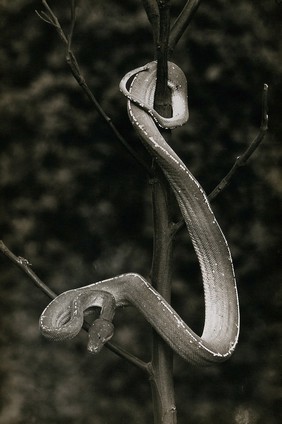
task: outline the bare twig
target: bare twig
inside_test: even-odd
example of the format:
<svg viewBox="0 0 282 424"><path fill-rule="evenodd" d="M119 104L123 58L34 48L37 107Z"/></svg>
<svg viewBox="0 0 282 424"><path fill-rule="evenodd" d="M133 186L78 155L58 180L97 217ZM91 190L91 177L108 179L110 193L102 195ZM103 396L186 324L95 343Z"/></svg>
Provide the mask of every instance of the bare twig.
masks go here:
<svg viewBox="0 0 282 424"><path fill-rule="evenodd" d="M46 0L42 0L42 5L46 8L47 12L43 11L38 12L37 10L35 11L38 16L44 21L55 27L60 37L63 41L64 43L68 44L68 41L60 24L56 16L53 12L51 8L49 6Z"/></svg>
<svg viewBox="0 0 282 424"><path fill-rule="evenodd" d="M49 298L53 299L57 297L57 294L48 287L35 273L31 268L31 263L26 259L20 256L16 256L4 243L1 239L0 242L0 251L11 261L25 273L37 287L41 289ZM151 370L150 365L141 360L125 350L118 346L112 343L108 342L105 345L108 349L115 353L122 358L126 360L135 366L141 369L147 373L150 378L151 376ZM88 332L90 327L89 323L84 320L83 329Z"/></svg>
<svg viewBox="0 0 282 424"><path fill-rule="evenodd" d="M76 21L76 2L77 1L73 0L71 2L71 25L68 38L68 51L71 51L72 37L73 37L74 29Z"/></svg>
<svg viewBox="0 0 282 424"><path fill-rule="evenodd" d="M263 92L262 97L262 113L260 129L258 135L254 139L246 150L242 155L237 157L235 162L230 170L226 175L210 194L209 199L211 202L220 192L226 188L230 181L233 177L238 168L242 167L246 165L251 156L259 146L263 140L266 133L268 129L268 85L264 84Z"/></svg>
<svg viewBox="0 0 282 424"><path fill-rule="evenodd" d="M152 28L154 47L155 52L156 52L159 41L160 20L160 17L158 4L157 0L142 0L144 9L145 9L147 16Z"/></svg>
<svg viewBox="0 0 282 424"><path fill-rule="evenodd" d="M156 111L162 115L167 117L171 116L171 93L168 84L168 44L170 28L170 0L158 0L159 9L160 17L159 40L157 47L156 55L157 59L157 77L154 104Z"/></svg>
<svg viewBox="0 0 282 424"><path fill-rule="evenodd" d="M20 256L17 256L11 251L9 249L4 243L1 239L0 241L0 251L10 260L25 273L26 273L36 286L42 290L49 298L53 299L57 296L55 292L54 292L35 274L31 268L31 263L26 259Z"/></svg>
<svg viewBox="0 0 282 424"><path fill-rule="evenodd" d="M121 134L113 123L111 119L105 112L100 105L98 101L90 89L85 79L82 74L75 55L72 50L71 46L76 17L76 5L74 0L72 0L71 7L71 25L69 35L66 36L56 16L48 4L46 0L42 0L42 3L47 11L36 12L41 19L54 27L61 39L67 47L66 60L70 68L73 75L77 82L100 115L110 128L119 141L134 158L146 171L150 176L151 171L148 165L136 152Z"/></svg>
<svg viewBox="0 0 282 424"><path fill-rule="evenodd" d="M188 0L183 9L174 23L171 30L169 41L169 53L172 54L176 45L186 29L187 29L192 19L200 4L201 0Z"/></svg>

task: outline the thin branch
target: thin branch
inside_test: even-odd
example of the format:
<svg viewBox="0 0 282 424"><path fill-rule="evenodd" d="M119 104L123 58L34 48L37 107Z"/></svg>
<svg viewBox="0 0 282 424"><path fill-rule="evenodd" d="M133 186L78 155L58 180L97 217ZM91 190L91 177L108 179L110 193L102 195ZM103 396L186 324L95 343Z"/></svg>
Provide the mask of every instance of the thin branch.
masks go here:
<svg viewBox="0 0 282 424"><path fill-rule="evenodd" d="M268 130L268 85L264 84L262 96L262 110L261 123L259 131L257 135L250 144L242 155L241 155L236 158L235 162L229 171L216 187L213 190L208 196L210 202L214 200L229 184L231 180L240 167L242 167L246 165L253 154L259 146L263 140ZM181 220L173 226L172 235L173 236L181 229L185 226L184 220Z"/></svg>
<svg viewBox="0 0 282 424"><path fill-rule="evenodd" d="M46 0L42 0L42 5L46 8L47 12L43 11L37 12L39 11L35 11L38 16L44 21L54 26L63 42L67 44L69 42L68 41L60 24L56 16L53 12L51 8L49 6Z"/></svg>
<svg viewBox="0 0 282 424"><path fill-rule="evenodd" d="M230 170L226 175L210 194L209 199L211 202L221 191L225 189L230 182L237 170L241 167L245 166L252 155L256 150L259 146L263 140L266 133L268 129L268 85L264 84L263 92L262 97L262 113L260 129L257 135L246 150L242 155L237 157L235 162Z"/></svg>
<svg viewBox="0 0 282 424"><path fill-rule="evenodd" d="M71 2L71 25L68 38L68 51L72 50L71 49L72 39L74 31L74 29L76 21L76 2L77 1L73 0Z"/></svg>
<svg viewBox="0 0 282 424"><path fill-rule="evenodd" d="M167 117L171 117L171 94L170 90L168 86L168 44L170 28L170 0L158 0L160 18L159 41L157 45L156 58L157 56L157 77L155 94L154 101L154 106L155 110L163 116Z"/></svg>
<svg viewBox="0 0 282 424"><path fill-rule="evenodd" d="M33 271L31 268L32 264L26 259L20 256L16 256L4 243L1 239L0 241L0 251L10 260L25 273L26 273L36 286L42 290L49 298L53 299L58 295L50 289Z"/></svg>
<svg viewBox="0 0 282 424"><path fill-rule="evenodd" d="M40 19L49 24L54 26L54 23L51 21L49 16L43 11L39 12L36 9L35 12L38 16Z"/></svg>
<svg viewBox="0 0 282 424"><path fill-rule="evenodd" d="M0 240L0 251L11 261L25 273L37 287L41 289L49 298L53 299L59 296L47 286L34 272L31 268L31 263L26 259L20 256L17 256L6 246L2 240ZM136 357L130 353L115 344L108 342L104 345L110 350L140 369L144 371L151 377L151 370L150 365ZM84 320L83 329L88 333L90 326L88 322Z"/></svg>
<svg viewBox="0 0 282 424"><path fill-rule="evenodd" d="M152 28L154 47L155 53L159 42L160 21L160 17L158 4L157 0L142 0L144 9L145 9L147 16Z"/></svg>
<svg viewBox="0 0 282 424"><path fill-rule="evenodd" d="M56 30L59 36L67 47L66 60L75 79L93 105L100 115L110 128L119 141L142 167L143 167L150 176L151 172L150 168L146 162L141 158L121 134L113 123L111 119L104 111L96 98L88 86L88 85L80 70L76 57L71 48L71 44L76 17L76 8L75 1L72 0L71 9L71 25L68 37L65 34L56 16L48 4L46 0L42 0L42 3L46 9L47 13L43 11L40 12L36 11L37 15L44 21L52 25Z"/></svg>
<svg viewBox="0 0 282 424"><path fill-rule="evenodd" d="M171 55L174 50L176 45L183 34L188 27L192 19L200 4L201 0L188 0L183 9L177 18L172 27L169 40L169 52Z"/></svg>

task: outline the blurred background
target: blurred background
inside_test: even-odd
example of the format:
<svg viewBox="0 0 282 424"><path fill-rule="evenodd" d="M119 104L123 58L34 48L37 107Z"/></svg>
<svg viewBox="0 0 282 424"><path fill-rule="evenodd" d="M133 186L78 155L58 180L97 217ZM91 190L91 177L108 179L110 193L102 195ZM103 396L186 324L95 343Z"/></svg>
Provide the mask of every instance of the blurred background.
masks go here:
<svg viewBox="0 0 282 424"><path fill-rule="evenodd" d="M213 208L231 247L238 283L241 311L241 336L234 356L224 364L203 369L195 368L176 356L174 362L175 390L179 423L228 424L268 423L273 424L281 422L281 329L281 205L282 183L281 166L282 102L282 2L273 0L239 0L232 3L226 0L216 0L202 4L176 49L173 59L188 77L190 118L187 125L173 132L173 147L209 193L227 172L257 133L260 125L263 83L269 83L269 132L247 166L238 172L227 189L213 203ZM152 248L151 189L146 175L114 137L74 80L65 61L65 48L54 29L39 19L34 11L43 9L40 0L0 0L0 71L1 75L0 120L0 237L15 254L27 258L40 278L58 293L126 272L139 272L147 278L150 272ZM0 256L0 342L0 423L83 424L149 423L153 420L149 383L141 372L106 349L96 357L87 353L85 333L68 343L53 343L40 336L37 320L49 300L24 274L5 258ZM101 105L127 140L138 149L139 143L128 122L125 101L118 88L119 81L126 72L153 60L152 36L140 0L106 1L80 0L73 46L83 74ZM182 231L176 239L173 294L173 306L197 332L203 324L203 295L197 263L186 233ZM117 313L114 341L147 361L150 357L150 329L140 314L132 308ZM69 1L49 1L66 31L69 27ZM185 1L173 0L171 16L176 17Z"/></svg>

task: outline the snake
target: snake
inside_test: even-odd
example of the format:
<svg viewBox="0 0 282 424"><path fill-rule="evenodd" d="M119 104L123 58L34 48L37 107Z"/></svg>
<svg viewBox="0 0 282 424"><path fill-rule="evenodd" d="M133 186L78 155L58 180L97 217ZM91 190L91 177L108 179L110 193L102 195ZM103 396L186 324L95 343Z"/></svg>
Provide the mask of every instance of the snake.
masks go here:
<svg viewBox="0 0 282 424"><path fill-rule="evenodd" d="M202 335L197 335L145 277L133 272L123 274L63 293L50 303L40 317L40 329L44 335L54 340L71 338L80 331L83 319L83 314L90 304L101 308L100 320L103 324L103 309L109 309L105 322L109 323L116 307L133 305L140 311L155 330L168 344L173 350L185 360L195 365L209 365L221 362L230 357L238 343L240 320L238 294L231 254L225 237L212 210L206 194L200 184L162 135L161 128L174 128L184 124L189 118L186 76L175 63L168 62L168 84L171 93L172 109L172 116L166 119L154 110L154 95L156 87L157 63L153 61L126 74L121 80L120 88L127 100L128 116L141 141L158 164L168 181L177 201L199 262L204 290L205 316ZM93 322L93 337L97 339L97 332L99 341L94 341L92 351L100 351L101 347L112 335L111 329L104 330L98 321L97 330ZM79 320L73 321L74 309L80 316Z"/></svg>

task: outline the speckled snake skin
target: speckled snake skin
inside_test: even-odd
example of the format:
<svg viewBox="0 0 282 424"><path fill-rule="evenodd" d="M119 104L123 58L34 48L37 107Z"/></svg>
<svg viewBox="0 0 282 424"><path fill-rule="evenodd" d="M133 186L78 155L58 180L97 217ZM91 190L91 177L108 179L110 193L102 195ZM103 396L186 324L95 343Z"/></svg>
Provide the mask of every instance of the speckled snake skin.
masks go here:
<svg viewBox="0 0 282 424"><path fill-rule="evenodd" d="M172 63L168 63L169 86L172 94L172 118L163 118L154 110L153 103L156 80L156 62L151 62L145 66L130 72L122 79L120 88L128 100L128 112L131 122L143 143L162 169L175 195L185 222L200 264L205 296L205 321L202 336L196 335L168 303L160 295L145 278L135 273L129 273L63 293L50 303L41 315L40 328L43 334L54 340L70 338L77 334L81 328L84 311L93 306L101 307L100 322L92 332L98 341L89 349L94 352L100 350L99 340L102 344L110 338L113 330L104 330L102 324L111 322L115 307L126 305L134 305L177 354L193 364L206 365L225 360L232 354L238 341L239 329L239 311L237 291L231 256L227 242L211 209L206 195L198 182L185 165L167 143L157 127L173 128L183 124L188 120L187 85L185 76L179 67ZM74 312L80 317L78 321L73 319Z"/></svg>

